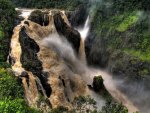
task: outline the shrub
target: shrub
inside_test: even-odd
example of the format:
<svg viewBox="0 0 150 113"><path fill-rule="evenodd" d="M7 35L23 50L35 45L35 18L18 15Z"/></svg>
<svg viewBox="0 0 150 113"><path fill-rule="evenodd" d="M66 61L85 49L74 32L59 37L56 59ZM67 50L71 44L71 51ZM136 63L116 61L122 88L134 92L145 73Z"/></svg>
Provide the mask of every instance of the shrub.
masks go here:
<svg viewBox="0 0 150 113"><path fill-rule="evenodd" d="M38 111L28 107L25 102L24 99L20 99L18 98L13 100L10 98L4 98L6 99L0 100L0 113L41 113Z"/></svg>
<svg viewBox="0 0 150 113"><path fill-rule="evenodd" d="M18 97L16 98L23 97L23 92L22 88L23 89L21 85L19 83L16 77L4 69L2 68L0 68L0 93L1 91L0 95L0 99L7 97L15 98Z"/></svg>
<svg viewBox="0 0 150 113"><path fill-rule="evenodd" d="M93 87L96 92L98 92L104 89L103 80L104 79L100 76L96 76L95 78L94 76L93 83Z"/></svg>

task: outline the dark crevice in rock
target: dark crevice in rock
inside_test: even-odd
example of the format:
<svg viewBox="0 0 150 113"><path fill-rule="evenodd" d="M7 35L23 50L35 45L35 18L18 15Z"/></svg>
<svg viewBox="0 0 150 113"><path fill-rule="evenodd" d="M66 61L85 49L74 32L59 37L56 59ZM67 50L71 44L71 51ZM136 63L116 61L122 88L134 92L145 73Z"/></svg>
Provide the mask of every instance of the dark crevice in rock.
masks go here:
<svg viewBox="0 0 150 113"><path fill-rule="evenodd" d="M22 52L21 59L20 58L23 67L28 71L30 71L40 79L42 85L46 92L48 98L49 97L50 97L52 89L51 88L49 83L48 85L48 73L42 72L43 68L42 66L42 62L38 59L37 53L38 53L40 49L39 47L34 40L29 37L26 33L26 31L25 27L23 27L20 32L19 36L19 40L21 45Z"/></svg>
<svg viewBox="0 0 150 113"><path fill-rule="evenodd" d="M29 26L30 25L28 21L25 21L24 24L27 24Z"/></svg>
<svg viewBox="0 0 150 113"><path fill-rule="evenodd" d="M63 86L66 87L65 84L65 82L63 78L62 80Z"/></svg>
<svg viewBox="0 0 150 113"><path fill-rule="evenodd" d="M60 13L56 14L54 16L54 22L56 29L59 34L64 36L68 41L68 43L69 41L74 49L75 49L76 53L80 52L79 51L80 43L80 39L81 41L80 35L78 31L73 29L73 28L68 26L64 21L63 18L62 18Z"/></svg>
<svg viewBox="0 0 150 113"><path fill-rule="evenodd" d="M61 77L60 75L59 78L62 82L63 86L66 87L65 82L66 81L62 78Z"/></svg>

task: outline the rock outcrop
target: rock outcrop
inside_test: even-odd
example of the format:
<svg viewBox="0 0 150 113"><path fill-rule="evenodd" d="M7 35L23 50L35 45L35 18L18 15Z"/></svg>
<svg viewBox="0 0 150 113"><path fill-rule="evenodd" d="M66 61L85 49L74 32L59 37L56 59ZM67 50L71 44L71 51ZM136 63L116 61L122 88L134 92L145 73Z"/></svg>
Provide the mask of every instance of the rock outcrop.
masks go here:
<svg viewBox="0 0 150 113"><path fill-rule="evenodd" d="M61 16L59 12L58 14L54 15L54 22L56 29L59 34L64 36L71 44L74 49L75 49L76 53L80 52L79 51L80 43L81 40L79 32L68 25L67 26L67 22L66 24L65 22Z"/></svg>
<svg viewBox="0 0 150 113"><path fill-rule="evenodd" d="M104 89L103 78L101 76L97 76L93 78L93 83L92 83L93 85L93 89L97 92L99 92Z"/></svg>
<svg viewBox="0 0 150 113"><path fill-rule="evenodd" d="M27 35L26 32L25 27L23 27L20 32L19 40L21 45L22 51L23 51L21 57L21 62L24 68L28 71L30 71L39 78L42 85L45 90L47 97L50 97L51 92L51 88L49 83L48 85L48 74L44 72L41 71L43 70L42 63L38 58L37 54L40 50L40 49L36 42Z"/></svg>
<svg viewBox="0 0 150 113"><path fill-rule="evenodd" d="M32 12L28 19L32 21L41 25L42 26L47 26L49 23L49 19L48 12L43 12L39 10L36 10Z"/></svg>
<svg viewBox="0 0 150 113"><path fill-rule="evenodd" d="M80 27L78 26L82 27L84 24L86 20L86 19L88 16L87 6L84 4L85 5L80 5L75 11L69 12L67 13L69 21L73 27Z"/></svg>

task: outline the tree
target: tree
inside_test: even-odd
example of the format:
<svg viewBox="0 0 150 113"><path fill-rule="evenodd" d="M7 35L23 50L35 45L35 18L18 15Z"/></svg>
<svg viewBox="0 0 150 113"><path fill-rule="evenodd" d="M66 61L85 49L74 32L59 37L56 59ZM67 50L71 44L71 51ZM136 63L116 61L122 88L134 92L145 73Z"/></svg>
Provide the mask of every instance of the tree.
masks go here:
<svg viewBox="0 0 150 113"><path fill-rule="evenodd" d="M68 112L68 109L62 106L59 107L54 109L52 109L50 113L64 113Z"/></svg>
<svg viewBox="0 0 150 113"><path fill-rule="evenodd" d="M113 101L108 101L104 107L103 107L101 112L104 113L128 113L128 109L121 104Z"/></svg>
<svg viewBox="0 0 150 113"><path fill-rule="evenodd" d="M0 19L0 45L1 43L0 48L0 65L4 64L4 63L6 60L9 53L9 49L10 39L12 34L13 26L14 28L14 23L16 15L15 7L13 5L9 0L0 0L0 16L1 14Z"/></svg>
<svg viewBox="0 0 150 113"><path fill-rule="evenodd" d="M95 110L96 110L96 106L94 105L96 105L96 101L89 96L84 97L86 96L78 96L80 97L76 97L73 102L73 108L72 112L86 113L90 113Z"/></svg>

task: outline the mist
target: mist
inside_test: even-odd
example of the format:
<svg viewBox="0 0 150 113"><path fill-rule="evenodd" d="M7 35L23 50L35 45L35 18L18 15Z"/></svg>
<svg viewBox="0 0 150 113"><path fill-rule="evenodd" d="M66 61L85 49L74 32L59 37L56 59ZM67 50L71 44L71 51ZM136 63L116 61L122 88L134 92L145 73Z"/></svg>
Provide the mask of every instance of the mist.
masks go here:
<svg viewBox="0 0 150 113"><path fill-rule="evenodd" d="M150 95L149 97L150 93L150 83L149 85L148 81L143 80L127 81L120 79L116 79L116 85L118 89L126 95L127 95L129 99L133 102L133 104L139 108L140 112L141 113L149 113L150 111Z"/></svg>
<svg viewBox="0 0 150 113"><path fill-rule="evenodd" d="M47 47L51 49L57 53L60 57L61 58L62 58L68 68L69 68L68 73L70 73L70 70L71 70L78 75L80 75L82 79L86 82L87 85L92 84L93 80L93 77L95 76L91 76L89 75L93 74L86 64L83 63L78 57L75 53L72 47L66 39L62 36L60 36L56 33L55 33L51 35L50 35L44 39L43 38L42 44ZM94 91L90 90L89 91L88 90L89 94L92 98L94 98L97 103L97 107L100 111L105 104L106 103L104 99L100 95L95 93Z"/></svg>
<svg viewBox="0 0 150 113"><path fill-rule="evenodd" d="M119 82L113 79L111 75L106 72L99 69L94 69L96 68L89 67L81 62L78 58L70 44L67 41L63 36L59 36L59 35L55 33L56 34L49 35L49 37L47 37L42 41L43 45L53 50L62 58L65 63L69 68L70 69L74 72L81 76L84 81L88 84L91 85L93 81L93 77L96 76L100 75L102 76L104 80L104 84L106 88L113 97L120 102L121 102L128 108L130 112L133 112L138 110L138 108L136 108L128 98L128 97L118 90L116 86L121 86L122 84L122 82ZM104 100L100 95L95 93L96 92L90 91L89 92L92 98L94 98L97 102L97 106L100 110L105 104L105 102Z"/></svg>
<svg viewBox="0 0 150 113"><path fill-rule="evenodd" d="M83 75L81 74L85 73L86 67L85 65L81 63L74 51L70 43L62 36L60 36L56 33L52 34L47 37L42 41L43 45L55 51L63 60L68 67L70 67L70 68L73 72Z"/></svg>

